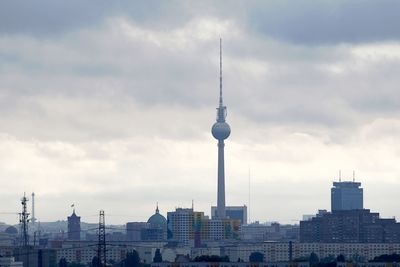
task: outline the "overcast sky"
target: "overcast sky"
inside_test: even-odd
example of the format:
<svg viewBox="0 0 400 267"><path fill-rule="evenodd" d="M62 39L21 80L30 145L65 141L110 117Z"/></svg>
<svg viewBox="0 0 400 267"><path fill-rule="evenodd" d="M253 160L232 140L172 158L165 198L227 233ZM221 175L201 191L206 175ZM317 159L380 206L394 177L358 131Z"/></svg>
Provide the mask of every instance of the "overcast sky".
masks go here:
<svg viewBox="0 0 400 267"><path fill-rule="evenodd" d="M190 207L193 198L195 209L210 214L210 206L216 204L217 143L210 133L218 101L219 37L223 38L224 99L232 132L226 143L226 205L248 205L250 184L250 220L296 223L305 214L314 214L319 209L330 209L330 187L342 169L342 180L352 180L353 169L364 188L364 206L386 217L400 216L398 207L400 176L400 74L400 2L396 0L256 1L130 1L47 0L35 1L9 0L0 3L0 212L20 212L20 199L24 192L36 192L36 216L42 221L65 219L71 212L72 202L83 221L96 222L99 209L104 209L107 223L124 223L128 221L145 221L154 212L157 201L163 215L177 207ZM0 214L0 221L17 224L17 215Z"/></svg>

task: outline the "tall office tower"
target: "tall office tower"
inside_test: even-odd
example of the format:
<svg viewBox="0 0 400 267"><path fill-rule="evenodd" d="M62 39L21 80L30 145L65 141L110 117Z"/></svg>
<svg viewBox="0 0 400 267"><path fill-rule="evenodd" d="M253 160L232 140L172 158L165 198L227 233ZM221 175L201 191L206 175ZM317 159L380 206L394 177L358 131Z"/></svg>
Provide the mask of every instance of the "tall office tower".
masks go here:
<svg viewBox="0 0 400 267"><path fill-rule="evenodd" d="M361 183L357 182L346 181L344 182L333 182L333 186L331 189L331 211L346 210L350 210L363 209L363 190L361 187Z"/></svg>
<svg viewBox="0 0 400 267"><path fill-rule="evenodd" d="M227 112L226 106L223 105L222 88L222 42L220 38L220 79L219 106L217 109L217 115L216 122L212 127L212 134L214 138L218 140L218 183L217 206L217 214L219 219L222 219L226 217L225 210L225 182L224 159L224 140L228 138L230 134L231 130L229 125L225 121L226 116Z"/></svg>
<svg viewBox="0 0 400 267"><path fill-rule="evenodd" d="M194 228L194 213L193 209L185 208L176 208L176 210L172 212L167 212L168 239L183 243L188 245L189 240L193 240Z"/></svg>
<svg viewBox="0 0 400 267"><path fill-rule="evenodd" d="M72 215L68 217L68 240L80 240L80 234L81 230L80 221L80 216L77 216L75 212L75 209L73 209L73 211Z"/></svg>

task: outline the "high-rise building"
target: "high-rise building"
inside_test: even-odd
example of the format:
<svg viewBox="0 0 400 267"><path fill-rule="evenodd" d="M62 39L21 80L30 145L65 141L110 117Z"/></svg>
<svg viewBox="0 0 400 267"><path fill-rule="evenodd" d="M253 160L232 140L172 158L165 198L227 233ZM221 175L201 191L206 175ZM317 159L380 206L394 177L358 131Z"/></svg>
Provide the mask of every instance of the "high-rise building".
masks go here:
<svg viewBox="0 0 400 267"><path fill-rule="evenodd" d="M383 219L379 217L379 213L372 213L367 209L361 210L338 210L330 212L326 212L318 215L310 220L300 222L300 241L303 242L336 243L396 243L400 242L400 223L397 223L395 219Z"/></svg>
<svg viewBox="0 0 400 267"><path fill-rule="evenodd" d="M183 243L188 245L189 240L193 239L194 235L194 213L193 209L185 208L177 208L175 211L167 213L168 239Z"/></svg>
<svg viewBox="0 0 400 267"><path fill-rule="evenodd" d="M226 219L211 219L202 212L197 212L187 208L177 208L175 211L167 213L168 234L168 240L188 245L193 243L194 246L198 246L203 241L227 240L232 239L237 239L239 234L240 220L224 218Z"/></svg>
<svg viewBox="0 0 400 267"><path fill-rule="evenodd" d="M222 42L220 38L220 74L219 101L219 105L217 109L217 115L216 122L212 127L212 134L214 138L218 140L218 182L217 205L217 215L219 219L223 219L226 217L225 210L225 179L224 156L224 140L228 138L230 134L231 130L229 125L225 121L227 115L227 111L226 106L223 105L222 88Z"/></svg>
<svg viewBox="0 0 400 267"><path fill-rule="evenodd" d="M363 190L361 187L361 183L357 182L345 181L347 182L333 182L333 186L331 189L331 211L344 210L350 210L363 209Z"/></svg>
<svg viewBox="0 0 400 267"><path fill-rule="evenodd" d="M75 209L73 209L73 211L72 215L68 217L68 240L80 240L81 227L80 224L80 216L77 216L75 212Z"/></svg>

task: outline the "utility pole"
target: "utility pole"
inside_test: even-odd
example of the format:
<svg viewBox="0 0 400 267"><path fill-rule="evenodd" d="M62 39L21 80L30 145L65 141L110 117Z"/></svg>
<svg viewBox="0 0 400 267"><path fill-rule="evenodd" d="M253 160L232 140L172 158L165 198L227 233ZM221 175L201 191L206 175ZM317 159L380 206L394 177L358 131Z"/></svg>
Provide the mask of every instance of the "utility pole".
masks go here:
<svg viewBox="0 0 400 267"><path fill-rule="evenodd" d="M105 222L105 218L104 211L100 209L99 220L98 239L98 252L97 250L98 261L99 267L103 267L106 266L106 241Z"/></svg>

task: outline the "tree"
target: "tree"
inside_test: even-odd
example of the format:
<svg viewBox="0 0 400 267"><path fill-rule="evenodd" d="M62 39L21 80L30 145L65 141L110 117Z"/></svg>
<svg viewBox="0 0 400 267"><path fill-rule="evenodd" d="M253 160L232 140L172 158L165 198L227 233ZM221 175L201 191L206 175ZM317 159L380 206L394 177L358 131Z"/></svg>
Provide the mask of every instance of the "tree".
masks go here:
<svg viewBox="0 0 400 267"><path fill-rule="evenodd" d="M210 255L203 255L195 257L194 262L230 262L230 260L228 256L224 256Z"/></svg>
<svg viewBox="0 0 400 267"><path fill-rule="evenodd" d="M385 254L376 257L371 261L374 262L400 262L400 256L399 254L395 254L387 255L389 254Z"/></svg>
<svg viewBox="0 0 400 267"><path fill-rule="evenodd" d="M100 261L98 257L96 256L94 256L92 260L91 265L93 267L100 267Z"/></svg>
<svg viewBox="0 0 400 267"><path fill-rule="evenodd" d="M131 252L127 253L127 255L125 261L125 266L128 267L139 267L140 265L140 258L136 250L132 250Z"/></svg>
<svg viewBox="0 0 400 267"><path fill-rule="evenodd" d="M249 257L249 261L252 262L263 262L264 260L264 254L260 252L252 252Z"/></svg>
<svg viewBox="0 0 400 267"><path fill-rule="evenodd" d="M153 260L154 263L158 263L163 261L162 256L160 250L161 249L156 249L155 254Z"/></svg>
<svg viewBox="0 0 400 267"><path fill-rule="evenodd" d="M312 252L309 257L309 259L310 267L314 267L318 266L319 260L318 256L313 252Z"/></svg>
<svg viewBox="0 0 400 267"><path fill-rule="evenodd" d="M345 256L342 254L341 254L337 256L336 261L339 262L345 262Z"/></svg>
<svg viewBox="0 0 400 267"><path fill-rule="evenodd" d="M68 263L66 259L65 258L61 258L59 261L58 266L61 267L67 267Z"/></svg>

